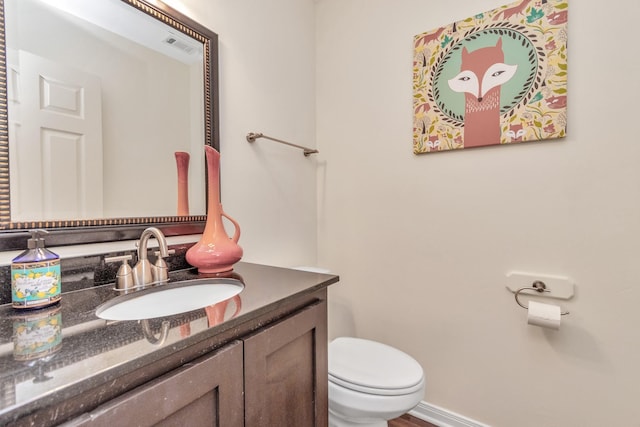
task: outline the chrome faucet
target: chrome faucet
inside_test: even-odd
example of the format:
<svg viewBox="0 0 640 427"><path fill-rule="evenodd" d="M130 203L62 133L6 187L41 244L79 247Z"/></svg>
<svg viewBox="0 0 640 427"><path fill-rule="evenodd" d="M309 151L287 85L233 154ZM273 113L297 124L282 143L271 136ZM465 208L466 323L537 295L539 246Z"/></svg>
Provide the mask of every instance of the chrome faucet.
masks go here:
<svg viewBox="0 0 640 427"><path fill-rule="evenodd" d="M133 278L135 287L140 288L152 283L167 281L168 275L168 268L163 258L169 256L166 239L163 233L158 229L154 227L149 227L143 231L137 244L138 248L138 261L133 270ZM148 259L147 251L148 241L151 236L155 237L158 242L159 248L158 260L153 266Z"/></svg>

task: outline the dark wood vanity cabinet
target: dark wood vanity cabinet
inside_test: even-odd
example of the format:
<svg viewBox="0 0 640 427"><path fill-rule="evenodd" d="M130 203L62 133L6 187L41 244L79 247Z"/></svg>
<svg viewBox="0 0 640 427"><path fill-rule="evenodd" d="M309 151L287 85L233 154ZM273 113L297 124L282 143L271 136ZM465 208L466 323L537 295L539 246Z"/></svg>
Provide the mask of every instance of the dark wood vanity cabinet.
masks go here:
<svg viewBox="0 0 640 427"><path fill-rule="evenodd" d="M124 394L69 422L64 426L159 426L286 427L326 427L328 414L327 384L327 302L323 299L311 303L233 340L214 351L148 382Z"/></svg>

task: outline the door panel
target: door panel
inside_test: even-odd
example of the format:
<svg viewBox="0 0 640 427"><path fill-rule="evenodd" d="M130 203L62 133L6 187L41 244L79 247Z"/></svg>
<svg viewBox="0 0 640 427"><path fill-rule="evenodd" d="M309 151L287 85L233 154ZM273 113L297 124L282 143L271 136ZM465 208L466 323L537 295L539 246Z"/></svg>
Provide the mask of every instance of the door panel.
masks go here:
<svg viewBox="0 0 640 427"><path fill-rule="evenodd" d="M276 323L245 339L245 406L246 410L245 427L274 426L289 427L323 427L327 425L328 408L327 393L328 383L326 350L327 352L327 335L326 302L322 301Z"/></svg>
<svg viewBox="0 0 640 427"><path fill-rule="evenodd" d="M100 81L98 77L50 61L25 51L18 51L18 65L12 65L12 80L17 80L17 88L12 90L13 102L12 111L16 109L15 120L19 120L18 126L14 126L11 151L12 161L17 164L18 176L12 176L12 191L17 192L18 210L12 210L12 219L21 221L34 219L43 220L102 217L103 208L102 122Z"/></svg>

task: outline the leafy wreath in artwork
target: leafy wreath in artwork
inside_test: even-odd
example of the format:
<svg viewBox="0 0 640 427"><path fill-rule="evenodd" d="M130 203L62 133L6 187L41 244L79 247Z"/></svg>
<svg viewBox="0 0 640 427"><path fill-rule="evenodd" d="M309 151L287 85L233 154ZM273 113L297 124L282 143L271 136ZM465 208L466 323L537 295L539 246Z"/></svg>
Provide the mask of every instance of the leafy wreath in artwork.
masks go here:
<svg viewBox="0 0 640 427"><path fill-rule="evenodd" d="M435 112L440 115L443 121L451 124L458 125L464 123L464 116L447 107L442 101L439 88L434 84L441 76L444 69L443 65L464 46L464 43L477 39L487 34L492 35L506 36L519 42L524 49L528 49L527 58L531 66L529 73L521 90L507 103L500 108L500 114L510 118L522 106L527 104L543 83L543 66L546 55L543 48L537 45L538 40L536 35L527 30L525 26L518 24L513 24L502 22L474 28L467 31L457 43L447 50L442 50L435 61L429 72L432 85L426 94Z"/></svg>

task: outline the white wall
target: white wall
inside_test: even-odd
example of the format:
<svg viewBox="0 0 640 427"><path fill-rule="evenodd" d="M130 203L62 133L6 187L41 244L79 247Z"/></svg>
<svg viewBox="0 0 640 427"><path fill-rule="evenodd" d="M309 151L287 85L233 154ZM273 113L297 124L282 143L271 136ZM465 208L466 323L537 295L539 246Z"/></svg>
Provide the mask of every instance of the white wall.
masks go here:
<svg viewBox="0 0 640 427"><path fill-rule="evenodd" d="M315 265L317 248L316 231L316 179L317 157L304 157L302 151L261 139L250 145L245 138L248 132L257 132L302 145L315 147L315 38L314 5L312 0L274 0L267 2L251 0L174 0L165 2L219 34L222 204L226 212L240 223L242 234L239 242L244 250L243 260L281 266Z"/></svg>
<svg viewBox="0 0 640 427"><path fill-rule="evenodd" d="M639 86L635 19L640 11L639 2L616 0L596 8L583 1L571 2L569 16L569 136L563 140L414 156L412 152L412 35L506 4L498 0L320 0L316 2L317 24L317 142L325 167L319 169L319 263L342 275L340 284L331 288L330 335L351 334L383 341L411 353L425 369L427 377L426 401L493 426L574 426L587 427L639 425L640 361L640 262L640 149L635 132ZM571 311L558 333L526 325L526 311L518 307L504 285L504 276L510 269L572 276L577 284L577 296L565 306Z"/></svg>

